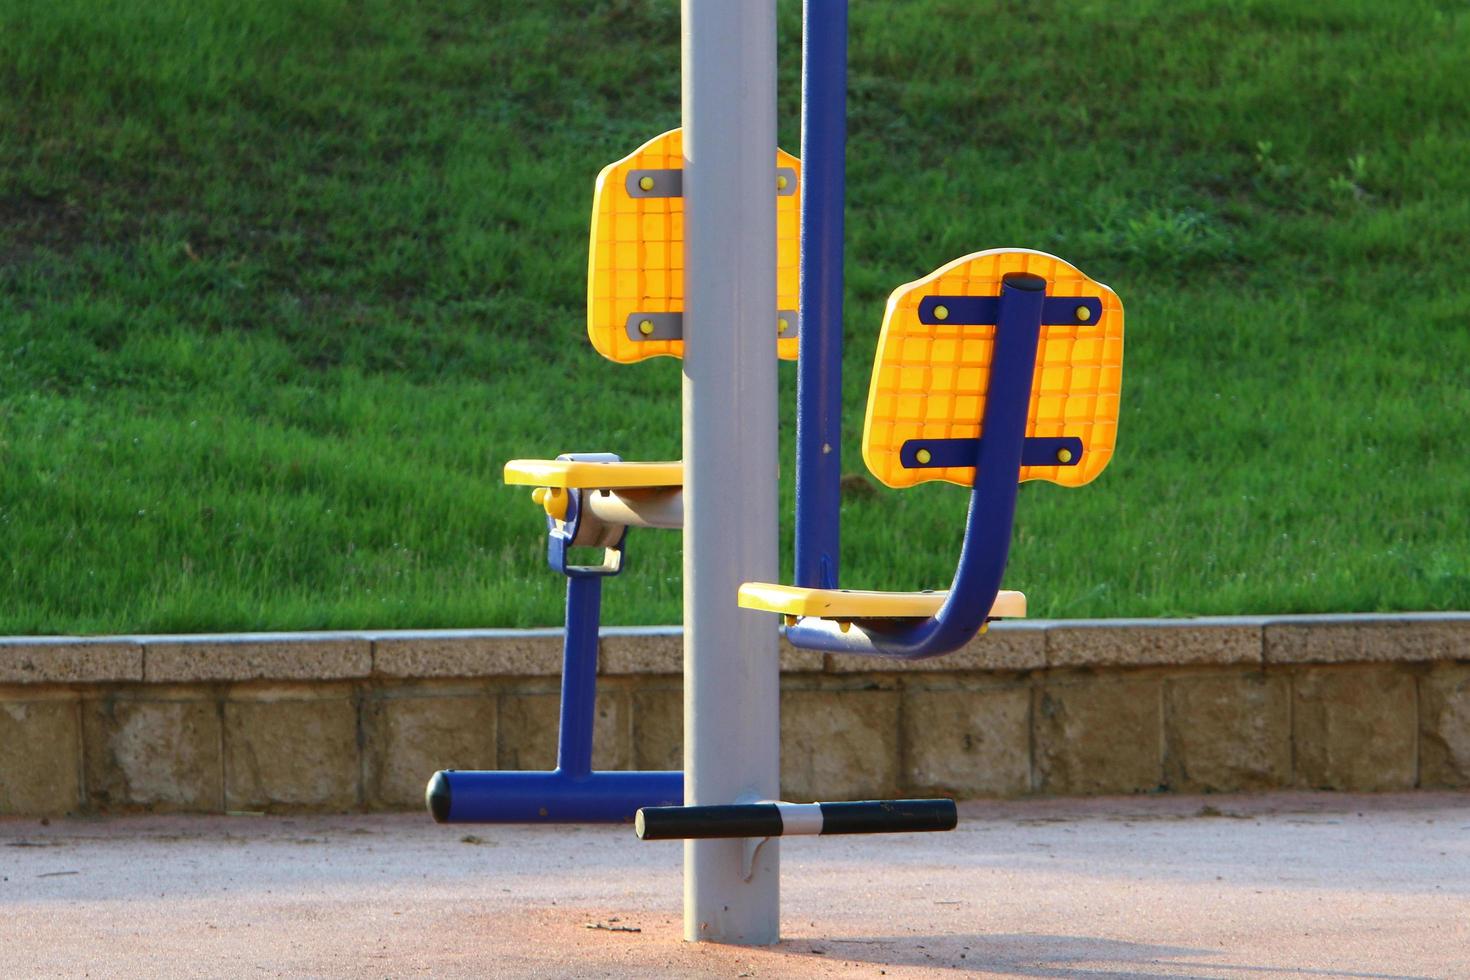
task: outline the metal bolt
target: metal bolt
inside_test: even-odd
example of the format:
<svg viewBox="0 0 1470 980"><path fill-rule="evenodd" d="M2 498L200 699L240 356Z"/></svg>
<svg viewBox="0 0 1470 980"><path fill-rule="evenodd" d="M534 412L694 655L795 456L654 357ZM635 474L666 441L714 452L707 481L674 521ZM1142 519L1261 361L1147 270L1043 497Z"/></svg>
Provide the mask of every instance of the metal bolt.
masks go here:
<svg viewBox="0 0 1470 980"><path fill-rule="evenodd" d="M946 320L949 314L949 311L947 307L943 305L938 305L933 308L933 315L935 319L941 321Z"/></svg>
<svg viewBox="0 0 1470 980"><path fill-rule="evenodd" d="M655 184L654 178L650 176L642 176L638 182L639 188L646 192L650 191L654 188Z"/></svg>
<svg viewBox="0 0 1470 980"><path fill-rule="evenodd" d="M645 336L650 336L655 330L654 324L651 320L645 319L639 322L638 326L639 332Z"/></svg>
<svg viewBox="0 0 1470 980"><path fill-rule="evenodd" d="M917 462L921 464L926 464L930 463L932 456L931 452L926 449L920 449L915 453Z"/></svg>
<svg viewBox="0 0 1470 980"><path fill-rule="evenodd" d="M1075 315L1078 320L1082 322L1088 322L1091 318L1091 310L1086 306L1078 306L1075 312Z"/></svg>

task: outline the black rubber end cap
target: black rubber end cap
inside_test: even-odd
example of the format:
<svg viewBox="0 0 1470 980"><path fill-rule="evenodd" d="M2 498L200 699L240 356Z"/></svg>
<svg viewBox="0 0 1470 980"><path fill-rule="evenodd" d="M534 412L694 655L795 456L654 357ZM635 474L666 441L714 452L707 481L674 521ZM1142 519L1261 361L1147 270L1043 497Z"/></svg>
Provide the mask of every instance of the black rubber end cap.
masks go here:
<svg viewBox="0 0 1470 980"><path fill-rule="evenodd" d="M427 808L437 823L444 823L448 822L451 805L451 788L445 771L439 771L433 775L426 786L425 799Z"/></svg>
<svg viewBox="0 0 1470 980"><path fill-rule="evenodd" d="M1004 285L1027 291L1044 292L1046 287L1046 280L1040 276L1023 272L1012 272L1004 275L1002 281Z"/></svg>
<svg viewBox="0 0 1470 980"><path fill-rule="evenodd" d="M948 831L956 829L958 822L958 815L957 806L954 800L946 799L941 801L944 805L937 820L937 830Z"/></svg>

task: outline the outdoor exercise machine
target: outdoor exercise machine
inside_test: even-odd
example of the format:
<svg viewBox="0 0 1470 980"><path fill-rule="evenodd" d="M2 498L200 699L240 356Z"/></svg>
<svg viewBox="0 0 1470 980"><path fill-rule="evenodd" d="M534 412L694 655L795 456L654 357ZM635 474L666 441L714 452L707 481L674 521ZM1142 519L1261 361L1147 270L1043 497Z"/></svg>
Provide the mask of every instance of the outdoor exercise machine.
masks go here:
<svg viewBox="0 0 1470 980"><path fill-rule="evenodd" d="M1001 590L1019 482L1035 478L1074 487L1096 478L1113 454L1121 381L1123 311L1116 293L1055 256L1025 249L995 249L964 256L893 292L881 327L863 430L863 458L878 481L898 489L937 479L971 488L956 575L947 591L894 593L839 588L843 221L847 10L846 0L806 0L803 17L801 161L775 147L775 0L683 0L683 124L601 171L596 181L589 262L588 334L598 352L622 364L664 355L683 359L683 461L634 463L607 453L566 453L553 460L512 460L505 481L530 487L546 518L549 564L568 580L557 769L550 772L441 771L427 785L427 806L440 822L634 822L639 838L685 840L685 938L761 945L778 940L778 847L771 837L952 829L957 815L951 799L802 804L779 801L778 622L797 647L902 660L937 656L963 647L994 618L1025 615L1025 596ZM591 763L602 580L622 571L628 527L683 529L684 539L684 769L666 772L593 771ZM795 585L777 580L777 357L798 360ZM603 549L597 564L572 564L573 547Z"/></svg>

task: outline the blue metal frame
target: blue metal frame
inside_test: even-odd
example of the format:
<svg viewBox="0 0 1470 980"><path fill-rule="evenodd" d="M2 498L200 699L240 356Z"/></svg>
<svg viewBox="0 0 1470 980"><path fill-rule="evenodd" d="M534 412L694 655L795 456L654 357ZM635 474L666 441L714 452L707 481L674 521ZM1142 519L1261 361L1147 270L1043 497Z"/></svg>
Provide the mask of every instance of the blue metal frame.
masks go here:
<svg viewBox="0 0 1470 980"><path fill-rule="evenodd" d="M640 807L677 805L683 802L683 771L593 771L592 762L600 606L602 578L616 572L568 574L557 769L553 771L443 771L430 783L430 798L438 791L448 797L434 813L442 823L560 822L573 823L630 822Z"/></svg>
<svg viewBox="0 0 1470 980"><path fill-rule="evenodd" d="M438 821L453 823L559 822L580 823L631 821L639 807L677 805L683 802L683 771L593 771L592 763L602 579L619 574L626 530L609 550L610 558L603 566L568 565L567 554L580 529L583 491L571 488L566 515L560 522L548 516L548 564L567 578L567 586L557 767L554 771L492 771L446 770L434 775L427 790L430 807ZM565 454L562 459L618 461L613 454Z"/></svg>
<svg viewBox="0 0 1470 980"><path fill-rule="evenodd" d="M566 491L568 496L566 514L559 520L547 513L547 561L553 569L569 578L600 577L618 574L621 570L621 560L628 529L624 528L616 542L606 547L608 553L603 565L595 566L570 565L568 551L573 545L581 526L582 491L574 488ZM621 462L621 456L611 453L569 453L558 455L557 460L592 462Z"/></svg>
<svg viewBox="0 0 1470 980"><path fill-rule="evenodd" d="M801 242L799 292L802 327L797 374L795 561L794 582L806 587L837 588L839 580L842 383L844 222L848 0L805 0L803 15L802 104L801 152L803 181L800 221Z"/></svg>
<svg viewBox="0 0 1470 980"><path fill-rule="evenodd" d="M1045 280L1031 274L1011 273L1004 278L998 300L993 357L981 432L974 460L976 472L958 567L946 601L933 617L923 620L867 620L847 625L807 616L785 629L788 641L800 648L873 655L910 661L941 655L964 646L984 624L998 594L1008 555L1036 356L1045 303Z"/></svg>
<svg viewBox="0 0 1470 980"><path fill-rule="evenodd" d="M849 625L807 616L786 629L787 640L798 647L911 660L941 655L965 645L983 625L996 598L1008 556L1020 466L1074 465L1083 450L1079 439L1026 439L1024 435L1041 324L1094 322L1102 313L1098 299L1045 297L1045 280L1016 272L1005 277L998 297L929 297L920 305L920 320L927 323L995 324L995 345L980 439L912 441L902 449L904 466L976 466L959 565L945 603L928 620L865 620ZM808 587L837 588L839 579L842 382L847 0L805 0L803 16L802 133L803 187L800 272L801 343L798 364L795 582ZM557 768L550 772L445 771L435 774L428 788L429 807L440 822L624 822L640 808L683 803L682 771L597 772L591 769L602 579L619 573L626 528L600 567L567 564L581 522L581 491L572 489L563 521L548 519L548 563L568 579ZM598 454L561 457L612 460L618 457ZM1055 458L1062 448L1073 452L1068 464ZM916 459L920 448L931 452L925 464Z"/></svg>

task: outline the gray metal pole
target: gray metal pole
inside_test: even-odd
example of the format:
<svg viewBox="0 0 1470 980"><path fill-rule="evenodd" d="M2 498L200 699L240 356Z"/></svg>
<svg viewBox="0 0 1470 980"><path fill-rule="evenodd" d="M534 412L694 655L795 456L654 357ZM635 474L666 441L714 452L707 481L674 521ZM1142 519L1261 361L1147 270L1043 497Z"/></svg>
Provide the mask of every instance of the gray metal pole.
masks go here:
<svg viewBox="0 0 1470 980"><path fill-rule="evenodd" d="M776 799L779 793L779 674L775 618L736 607L737 588L744 581L774 581L777 573L777 433L775 201L775 0L682 0L684 187L686 248L683 416L685 478L684 585L685 653L684 718L685 803L720 804ZM775 839L758 848L747 878L746 842L736 839L685 842L685 939L756 945L779 939L779 860Z"/></svg>

